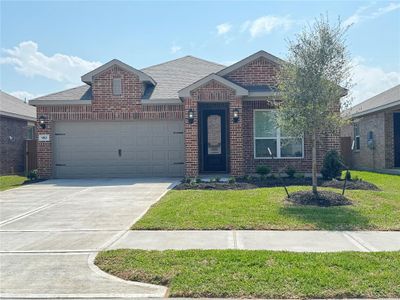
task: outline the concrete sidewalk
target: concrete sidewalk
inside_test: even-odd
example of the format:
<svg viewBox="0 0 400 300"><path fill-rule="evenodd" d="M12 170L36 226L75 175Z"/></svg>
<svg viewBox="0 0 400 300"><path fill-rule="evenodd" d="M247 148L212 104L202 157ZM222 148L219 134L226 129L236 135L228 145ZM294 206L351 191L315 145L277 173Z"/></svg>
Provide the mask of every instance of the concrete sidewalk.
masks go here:
<svg viewBox="0 0 400 300"><path fill-rule="evenodd" d="M277 250L303 252L324 252L357 251L369 252L382 251L400 251L400 231L395 232L391 231L225 231L221 230L219 231L128 231L115 243L106 249L117 249L126 248L152 250L159 250L174 249L178 250L187 249L222 249Z"/></svg>

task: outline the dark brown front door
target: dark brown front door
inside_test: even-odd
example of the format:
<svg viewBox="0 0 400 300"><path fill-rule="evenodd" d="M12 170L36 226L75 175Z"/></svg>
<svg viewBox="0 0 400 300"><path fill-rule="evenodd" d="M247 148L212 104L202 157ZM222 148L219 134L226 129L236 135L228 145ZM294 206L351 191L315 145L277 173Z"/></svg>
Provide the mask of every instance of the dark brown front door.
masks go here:
<svg viewBox="0 0 400 300"><path fill-rule="evenodd" d="M393 118L394 124L393 122L394 128L394 166L396 167L400 167L400 113L395 113L393 114L394 120Z"/></svg>
<svg viewBox="0 0 400 300"><path fill-rule="evenodd" d="M201 129L202 172L227 172L227 158L226 135L226 109L204 109L202 111L200 131Z"/></svg>

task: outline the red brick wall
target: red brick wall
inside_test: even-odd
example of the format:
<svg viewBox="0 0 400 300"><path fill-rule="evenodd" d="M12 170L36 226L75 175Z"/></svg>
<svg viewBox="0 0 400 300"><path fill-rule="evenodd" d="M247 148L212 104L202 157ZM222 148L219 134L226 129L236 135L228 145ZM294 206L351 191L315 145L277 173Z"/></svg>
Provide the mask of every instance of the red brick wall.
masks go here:
<svg viewBox="0 0 400 300"><path fill-rule="evenodd" d="M261 57L224 76L227 79L242 86L249 86L254 85L256 86L261 85L265 85L276 86L277 78L278 66L274 63L268 60L263 57Z"/></svg>
<svg viewBox="0 0 400 300"><path fill-rule="evenodd" d="M124 70L117 66L113 66L99 74L93 79L92 88L93 99L92 104L92 108L93 112L129 112L138 111L140 108L143 85L139 80L138 76L133 73ZM113 78L121 78L122 87L122 91L121 95L113 95L112 88Z"/></svg>
<svg viewBox="0 0 400 300"><path fill-rule="evenodd" d="M25 160L25 137L27 126L27 121L3 116L0 116L0 175L13 174L18 174L24 172Z"/></svg>
<svg viewBox="0 0 400 300"><path fill-rule="evenodd" d="M242 101L240 97L236 97L234 90L223 85L215 80L211 80L210 82L196 89L191 92L191 97L185 99L185 109L186 117L188 109L193 109L195 113L195 117L194 121L191 125L186 118L185 123L186 166L186 176L191 177L197 176L199 172L199 156L200 158L198 139L199 128L198 115L198 104L204 102L212 102L219 103L224 102L229 104L228 126L229 134L229 159L228 157L230 172L233 175L243 175L243 141L242 122L241 117L239 123L234 123L231 118L233 109L237 108L240 112L242 109Z"/></svg>

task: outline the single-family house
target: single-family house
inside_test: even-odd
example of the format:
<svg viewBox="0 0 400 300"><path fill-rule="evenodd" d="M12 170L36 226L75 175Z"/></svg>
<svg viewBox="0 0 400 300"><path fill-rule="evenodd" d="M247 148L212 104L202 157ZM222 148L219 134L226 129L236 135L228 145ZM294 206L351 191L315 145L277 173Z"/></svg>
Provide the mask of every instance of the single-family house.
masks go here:
<svg viewBox="0 0 400 300"><path fill-rule="evenodd" d="M35 140L35 134L34 132L36 119L36 108L28 104L23 101L0 90L0 150L0 175L17 174L23 174L26 168L26 140Z"/></svg>
<svg viewBox="0 0 400 300"><path fill-rule="evenodd" d="M362 169L385 169L400 168L400 85L396 86L358 104L344 113L350 119L350 123L342 128L341 133L341 138L347 138L349 142L353 144L353 149L349 151L348 158L349 163L353 168Z"/></svg>
<svg viewBox="0 0 400 300"><path fill-rule="evenodd" d="M84 177L176 176L195 176L206 173L222 173L237 176L255 172L257 165L268 165L275 171L290 164L299 172L311 172L311 145L307 133L300 139L287 136L274 126L275 110L280 101L277 85L277 76L282 60L264 51L260 51L228 67L191 56L187 56L139 70L115 59L82 76L85 85L34 99L30 102L38 108L38 169L41 177L69 178ZM320 137L318 163L320 167L324 154L331 149L340 150L339 132L332 132ZM271 160L266 147L271 149L276 159Z"/></svg>

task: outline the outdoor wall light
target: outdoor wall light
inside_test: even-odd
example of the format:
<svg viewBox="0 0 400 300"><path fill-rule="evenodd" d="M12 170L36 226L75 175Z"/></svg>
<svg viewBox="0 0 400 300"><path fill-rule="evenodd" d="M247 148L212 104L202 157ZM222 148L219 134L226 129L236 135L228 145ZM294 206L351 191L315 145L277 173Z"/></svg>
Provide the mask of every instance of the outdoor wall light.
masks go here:
<svg viewBox="0 0 400 300"><path fill-rule="evenodd" d="M42 129L45 129L46 127L45 121L45 117L44 116L40 116L39 119L39 124Z"/></svg>
<svg viewBox="0 0 400 300"><path fill-rule="evenodd" d="M237 123L239 120L239 109L235 108L234 110L233 108L233 122Z"/></svg>
<svg viewBox="0 0 400 300"><path fill-rule="evenodd" d="M194 111L193 109L189 109L188 112L188 121L191 125L194 121Z"/></svg>

